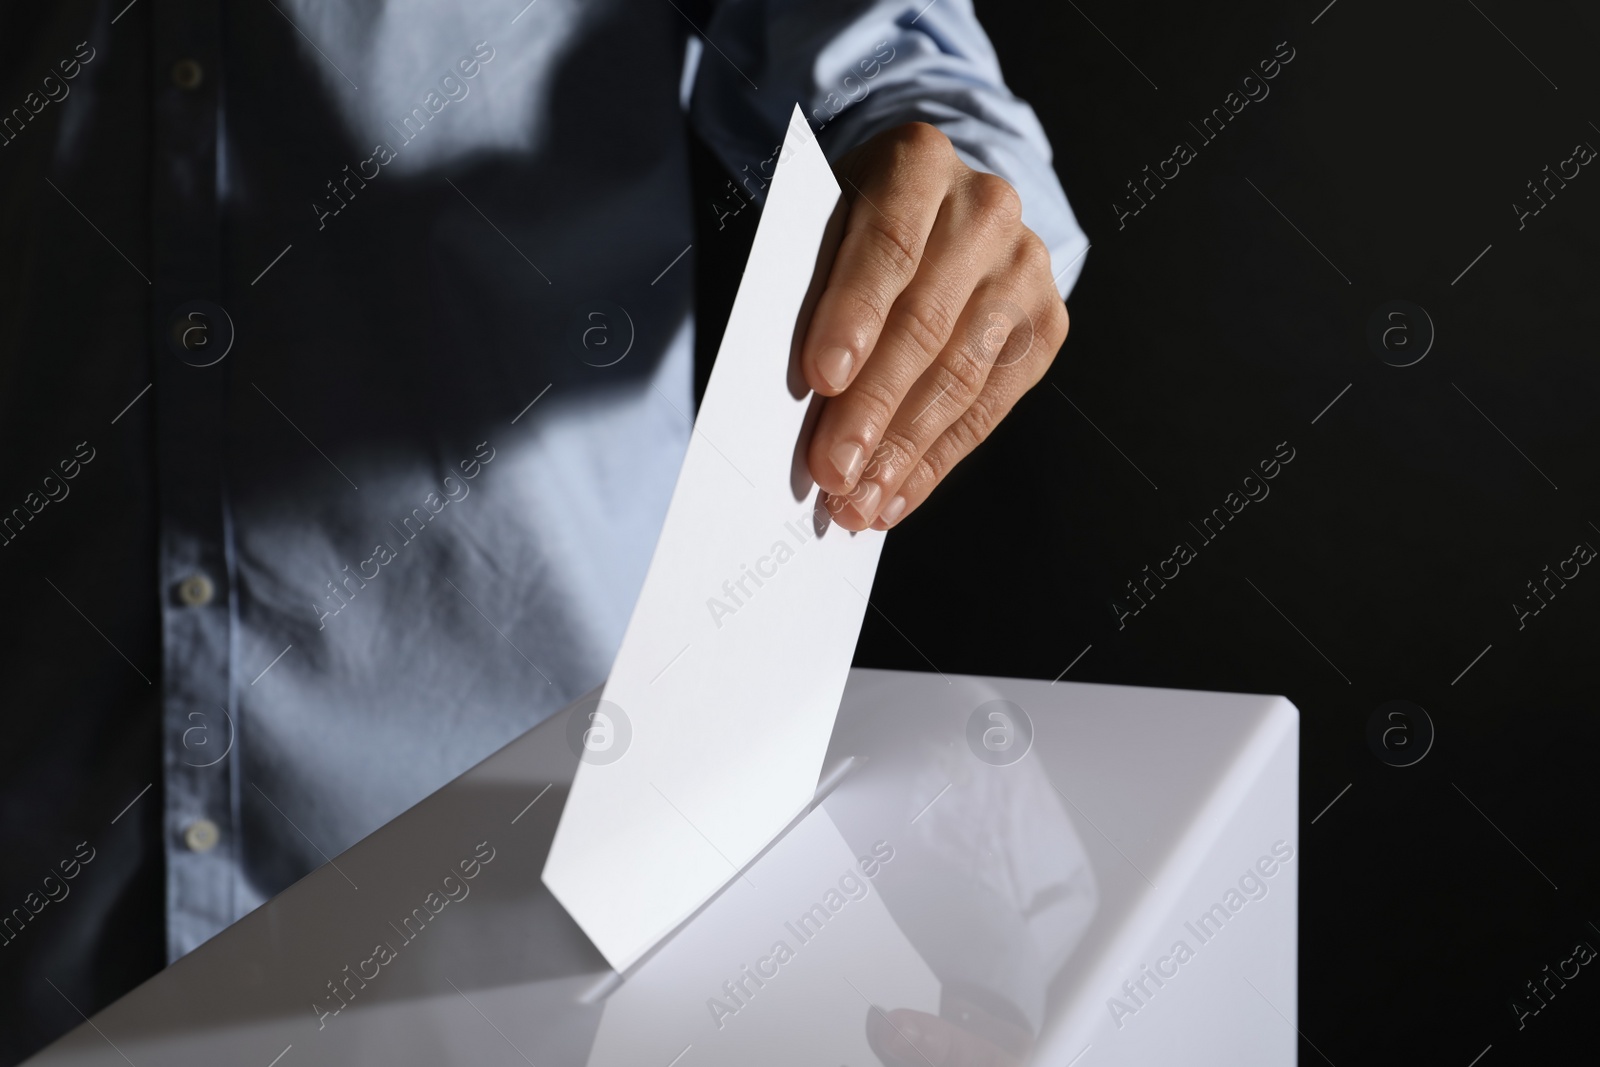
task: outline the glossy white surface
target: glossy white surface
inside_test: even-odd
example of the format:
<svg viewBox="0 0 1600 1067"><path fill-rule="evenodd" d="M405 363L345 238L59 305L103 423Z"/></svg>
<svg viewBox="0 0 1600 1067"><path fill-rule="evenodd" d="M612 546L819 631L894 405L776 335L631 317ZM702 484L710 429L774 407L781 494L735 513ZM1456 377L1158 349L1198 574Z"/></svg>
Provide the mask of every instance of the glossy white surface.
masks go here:
<svg viewBox="0 0 1600 1067"><path fill-rule="evenodd" d="M624 976L616 975L538 878L577 758L566 742L566 712L538 727L143 985L29 1061L48 1067L118 1065L302 1064L536 1064L540 1067L651 1063L873 1064L865 1031L873 1009L979 1006L1038 1035L1030 1064L1292 1064L1295 1058L1298 714L1281 698L856 669L844 694L816 805L690 921ZM982 762L968 743L968 719L998 699L1022 708L1034 727L1031 749L1008 767ZM1241 875L1275 847L1290 854L1240 889ZM1224 910L1203 942L1190 927L1214 902ZM1191 950L1182 964L1169 958L1178 940ZM736 1001L722 983L739 980L744 994ZM1157 987L1145 966L1171 972ZM1122 987L1143 980L1137 1003Z"/></svg>

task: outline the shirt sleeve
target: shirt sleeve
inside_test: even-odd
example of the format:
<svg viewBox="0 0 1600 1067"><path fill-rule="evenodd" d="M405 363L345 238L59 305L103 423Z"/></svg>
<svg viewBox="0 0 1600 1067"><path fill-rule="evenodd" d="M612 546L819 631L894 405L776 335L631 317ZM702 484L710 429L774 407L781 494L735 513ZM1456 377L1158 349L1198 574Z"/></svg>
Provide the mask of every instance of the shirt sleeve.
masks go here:
<svg viewBox="0 0 1600 1067"><path fill-rule="evenodd" d="M877 0L727 0L711 9L689 105L690 123L735 177L737 191L759 201L772 171L761 166L773 157L798 101L830 162L879 132L913 120L938 126L968 165L1006 178L1021 195L1024 221L1050 248L1057 288L1065 299L1081 271L1088 246L1051 164L1052 149L1033 109L1006 88L993 47L968 0Z"/></svg>

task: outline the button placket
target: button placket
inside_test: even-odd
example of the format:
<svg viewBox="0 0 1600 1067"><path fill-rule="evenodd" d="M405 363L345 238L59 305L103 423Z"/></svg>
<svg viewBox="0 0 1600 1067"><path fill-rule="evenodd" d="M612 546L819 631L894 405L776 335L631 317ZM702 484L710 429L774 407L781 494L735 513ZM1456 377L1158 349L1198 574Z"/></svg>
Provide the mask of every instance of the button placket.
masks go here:
<svg viewBox="0 0 1600 1067"><path fill-rule="evenodd" d="M226 562L223 484L232 324L223 310L221 220L216 184L220 87L220 21L217 0L151 0L151 153L152 270L151 331L162 582L163 691L168 959L175 959L231 922L237 829L232 818L237 737L232 719L230 614L232 594Z"/></svg>

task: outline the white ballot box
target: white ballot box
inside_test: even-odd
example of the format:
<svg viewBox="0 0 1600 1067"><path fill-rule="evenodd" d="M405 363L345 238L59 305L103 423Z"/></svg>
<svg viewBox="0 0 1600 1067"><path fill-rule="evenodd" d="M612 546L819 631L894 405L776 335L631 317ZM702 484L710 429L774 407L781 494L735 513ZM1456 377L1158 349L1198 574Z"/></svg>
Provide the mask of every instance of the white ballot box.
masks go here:
<svg viewBox="0 0 1600 1067"><path fill-rule="evenodd" d="M813 804L717 894L623 975L615 973L539 878L577 762L625 761L629 739L592 695L537 727L102 1011L27 1062L38 1067L169 1067L444 1064L556 1067L690 1067L763 1064L865 1067L878 1063L1293 1065L1297 1051L1298 713L1285 698L859 669L852 671ZM746 729L762 731L762 708L750 707Z"/></svg>

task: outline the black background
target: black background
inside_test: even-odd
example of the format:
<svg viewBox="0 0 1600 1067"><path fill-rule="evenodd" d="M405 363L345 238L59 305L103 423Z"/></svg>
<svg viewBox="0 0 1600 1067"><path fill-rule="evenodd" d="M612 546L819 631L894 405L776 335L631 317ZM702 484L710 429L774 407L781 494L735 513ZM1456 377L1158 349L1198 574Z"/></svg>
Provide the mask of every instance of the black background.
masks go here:
<svg viewBox="0 0 1600 1067"><path fill-rule="evenodd" d="M1304 1063L1422 1062L1494 1065L1592 1057L1600 968L1588 966L1520 1029L1510 1001L1583 940L1600 947L1594 854L1595 644L1600 568L1586 567L1520 628L1514 601L1537 607L1525 585L1599 537L1595 273L1600 167L1587 166L1519 229L1514 202L1535 204L1525 184L1600 138L1596 67L1600 14L1572 3L1312 1L1302 4L979 3L1011 88L1035 107L1055 147L1057 170L1093 246L1070 304L1072 333L1046 379L888 542L857 656L857 665L1044 678L1078 681L1285 694L1301 709L1300 1055ZM754 223L716 232L706 212L699 239L701 323L724 322ZM1423 761L1401 769L1381 763L1366 740L1369 716L1392 698L1425 707L1437 736ZM1424 307L1437 337L1419 364L1390 367L1367 342L1368 319L1394 299ZM1208 546L1190 530L1283 441L1295 460ZM1286 40L1295 57L1211 144L1189 127ZM1121 628L1111 601L1184 540L1199 556ZM1184 140L1198 156L1120 228L1112 204ZM696 171L707 203L726 180L702 153ZM702 328L701 362L716 350L716 329Z"/></svg>

